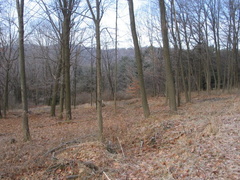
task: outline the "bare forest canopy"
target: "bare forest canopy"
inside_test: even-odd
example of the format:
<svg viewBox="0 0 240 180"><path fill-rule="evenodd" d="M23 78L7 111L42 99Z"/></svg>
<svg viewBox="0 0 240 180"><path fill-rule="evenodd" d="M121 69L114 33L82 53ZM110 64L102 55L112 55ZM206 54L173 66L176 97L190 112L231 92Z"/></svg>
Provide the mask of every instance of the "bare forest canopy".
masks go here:
<svg viewBox="0 0 240 180"><path fill-rule="evenodd" d="M167 0L166 7L170 52L175 84L178 92L207 90L208 92L212 89L223 89L230 90L234 87L238 87L240 78L239 73L240 64L239 53L240 4L239 0L207 0L203 1ZM31 105L46 104L50 105L57 73L58 62L61 57L61 38L63 17L61 15L61 8L54 0L48 1L37 0L39 1L26 1L24 18L25 22L25 46L28 99ZM132 44L127 7L127 1L119 1L118 22L118 41L117 62L114 48L115 40L115 1L104 0L101 5L101 20L102 82L103 100L111 100L114 96L114 81L117 80L117 99L124 99L139 96L139 86L137 80L137 71ZM75 0L72 11L70 30L70 47L71 51L70 64L70 69L72 104L79 104L94 101L96 88L96 48L94 27L86 1ZM134 1L137 30L139 41L142 46L143 68L147 94L153 96L165 94L165 68L162 54L162 43L159 7L157 0L147 1L148 0ZM18 38L16 22L16 9L14 1L1 1L0 6L1 10L0 45L0 97L7 97L0 101L2 106L16 107L21 101L18 55ZM60 102L60 86L56 100ZM93 5L96 1L90 1Z"/></svg>

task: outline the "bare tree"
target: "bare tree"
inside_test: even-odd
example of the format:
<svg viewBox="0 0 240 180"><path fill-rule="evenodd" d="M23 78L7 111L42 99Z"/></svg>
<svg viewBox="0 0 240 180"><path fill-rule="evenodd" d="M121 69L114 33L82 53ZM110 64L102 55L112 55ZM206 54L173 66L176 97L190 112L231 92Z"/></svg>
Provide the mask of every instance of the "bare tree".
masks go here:
<svg viewBox="0 0 240 180"><path fill-rule="evenodd" d="M1 106L2 108L2 103L0 103L0 118L1 120L3 116L2 115L2 110ZM2 98L1 88L0 91L0 102L2 102L1 96Z"/></svg>
<svg viewBox="0 0 240 180"><path fill-rule="evenodd" d="M70 38L71 20L71 16L73 12L76 0L62 0L58 2L63 16L62 37L62 43L63 61L66 63L64 64L65 70L65 93L66 97L65 98L66 116L66 120L70 120L72 119L71 110L71 94L70 75Z"/></svg>
<svg viewBox="0 0 240 180"><path fill-rule="evenodd" d="M230 0L228 1L229 17L230 22L229 27L228 38L230 42L229 43L229 48L231 51L230 55L230 59L232 62L232 77L229 77L232 82L228 84L232 84L231 87L239 87L239 65L240 67L239 59L239 55L238 51L239 47L239 37L240 27L239 16L240 10L239 12L240 2L238 1Z"/></svg>
<svg viewBox="0 0 240 180"><path fill-rule="evenodd" d="M76 108L76 105L77 101L76 103L77 99L76 101L77 95L77 78L78 64L78 60L80 56L81 51L81 47L79 46L78 48L77 46L74 52L75 56L74 58L73 69L73 94L72 98L73 96L72 100L74 108Z"/></svg>
<svg viewBox="0 0 240 180"><path fill-rule="evenodd" d="M1 108L1 102L0 104L0 119L2 119L2 115Z"/></svg>
<svg viewBox="0 0 240 180"><path fill-rule="evenodd" d="M204 28L205 32L205 40L206 38L205 47L206 55L205 60L206 58L204 68L206 83L206 85L207 93L210 94L211 86L211 76L210 67L210 63L211 59L210 61L209 47L209 43L208 28L207 18L208 14L206 8L204 8L204 12L205 24ZM216 64L219 64L220 59L217 56L217 61L218 63ZM217 71L218 71L220 67L217 67ZM218 75L220 75L219 72ZM219 84L219 79L218 82Z"/></svg>
<svg viewBox="0 0 240 180"><path fill-rule="evenodd" d="M54 35L56 37L57 41L61 43L57 62L56 72L54 78L55 79L53 88L51 104L51 112L50 110L51 116L56 116L56 110L57 96L59 89L61 76L63 71L63 66L62 47L62 20L63 22L62 17L59 12L54 12L56 13L57 21L54 20L56 19L52 17L53 15L52 11L51 10L45 1L41 0L40 0L39 5L45 13L44 14L48 17L46 18L50 25L51 25L53 34L53 35L50 37L54 39ZM49 37L48 33L45 37ZM62 115L59 116L62 118ZM60 102L62 102L61 99ZM57 2L56 0L55 2ZM63 84L62 85L63 87ZM62 114L62 111L61 112Z"/></svg>
<svg viewBox="0 0 240 180"><path fill-rule="evenodd" d="M53 92L52 96L51 109L51 116L55 116L56 115L55 110L56 112L56 105L57 97L57 93L59 88L59 84L60 80L63 67L62 64L63 59L62 56L62 49L60 49L60 53L57 64L57 70L55 79Z"/></svg>
<svg viewBox="0 0 240 180"><path fill-rule="evenodd" d="M52 95L51 110L51 116L55 116L56 103L58 90L59 90L59 85L61 82L60 103L60 117L62 117L63 107L65 107L66 111L66 120L71 120L72 116L71 109L71 78L70 74L71 68L71 40L71 36L72 28L81 22L81 20L75 22L75 16L73 16L80 4L80 0L54 0L55 8L51 9L43 0L41 0L41 6L44 10L48 18L49 23L50 23L55 34L61 47L60 46L59 54L55 76L55 81ZM50 13L53 9L55 17ZM63 106L63 102L65 102L65 106ZM62 81L61 78L65 78ZM57 16L57 21L55 20Z"/></svg>
<svg viewBox="0 0 240 180"><path fill-rule="evenodd" d="M109 48L108 47L107 42L105 46L105 52L104 50L102 54L103 62L103 66L106 73L106 77L109 85L109 87L111 94L112 97L110 98L114 98L114 81L113 76L114 78L113 74L114 72L113 63L113 56L112 56L113 54L111 53Z"/></svg>
<svg viewBox="0 0 240 180"><path fill-rule="evenodd" d="M23 114L22 113L23 118L22 122L23 128L23 133L24 141L28 141L31 140L30 132L29 128L28 119L28 109L27 92L26 83L25 68L25 64L24 45L24 19L23 21L24 13L24 0L16 0L17 11L18 15L18 22L19 28L18 26L19 36L19 53L20 71L21 89Z"/></svg>
<svg viewBox="0 0 240 180"><path fill-rule="evenodd" d="M168 32L168 27L166 19L166 9L164 0L159 0L159 4L161 17L161 27L163 42L164 57L165 61L166 78L167 92L169 100L169 104L171 111L175 111L177 110L175 94L175 88L174 81L171 64L170 57L169 47Z"/></svg>
<svg viewBox="0 0 240 180"><path fill-rule="evenodd" d="M148 36L150 45L149 50L149 55L152 62L152 68L150 74L151 72L152 86L153 96L156 96L157 94L157 56L156 49L153 44L154 40L154 33L156 33L154 26L156 26L152 13L153 12L149 12L150 16L147 21L147 25L146 26L148 30Z"/></svg>
<svg viewBox="0 0 240 180"><path fill-rule="evenodd" d="M177 2L179 9L179 13L178 13L182 29L182 32L184 40L185 45L187 49L186 48L187 70L187 86L188 98L189 102L191 102L191 98L192 84L192 64L190 56L190 52L191 52L190 48L191 38L192 34L187 32L191 31L188 29L191 29L191 24L189 16L189 11L188 7L185 6L181 3L177 1ZM179 30L181 29L180 27Z"/></svg>
<svg viewBox="0 0 240 180"><path fill-rule="evenodd" d="M182 56L183 49L182 48L182 42L179 28L179 24L177 15L175 7L175 0L171 0L171 29L172 35L174 42L173 41L174 45L175 57L177 61L176 74L176 79L178 86L177 88L178 106L180 105L180 84L182 84L185 96L186 102L189 102L189 97L187 91L187 85L185 80L186 78L183 64L182 59L183 59ZM180 73L179 71L180 69Z"/></svg>
<svg viewBox="0 0 240 180"><path fill-rule="evenodd" d="M115 72L114 87L114 108L116 114L117 108L117 82L118 66L118 0L116 0L116 7L115 11L116 15L115 20Z"/></svg>
<svg viewBox="0 0 240 180"><path fill-rule="evenodd" d="M94 86L94 66L93 68L94 64L93 49L94 45L93 44L93 36L91 39L91 47L90 54L91 52L90 65L90 100L91 106L93 106Z"/></svg>
<svg viewBox="0 0 240 180"><path fill-rule="evenodd" d="M144 77L142 65L142 57L139 45L138 40L135 23L135 18L134 13L133 2L132 0L128 0L129 9L129 13L130 19L131 29L134 46L135 56L137 64L138 76L140 88L141 97L142 101L142 105L144 113L145 118L147 118L150 116L150 112L148 103L147 98L144 81Z"/></svg>
<svg viewBox="0 0 240 180"><path fill-rule="evenodd" d="M219 33L220 25L220 10L221 6L220 5L220 1L214 0L210 0L208 4L209 11L208 15L210 23L210 29L212 30L213 34L214 45L216 56L217 74L217 89L220 90L220 87L222 79L221 66L220 62L221 58L220 49L220 31ZM208 14L204 15L207 16L207 15ZM207 28L207 25L206 26Z"/></svg>
<svg viewBox="0 0 240 180"><path fill-rule="evenodd" d="M12 76L13 67L15 63L18 58L18 49L16 48L17 38L17 33L14 22L14 18L12 14L13 9L10 6L9 12L6 12L6 14L3 13L1 19L2 17L1 31L0 36L1 52L0 57L1 55L1 67L3 71L4 75L4 83L3 88L4 86L2 101L3 99L3 115L5 119L9 106L9 95L10 87L11 83L10 83ZM9 6L13 5L9 3L10 4Z"/></svg>
<svg viewBox="0 0 240 180"><path fill-rule="evenodd" d="M89 0L87 0L87 3L91 14L91 18L93 21L95 26L96 40L96 67L97 75L96 73L97 78L96 83L97 81L97 116L99 129L99 133L98 137L100 142L103 142L103 127L102 108L102 81L101 56L101 49L100 30L100 22L102 18L103 14L103 9L101 9L102 1L100 0L95 0L95 10L96 12L94 14L94 8L91 4Z"/></svg>
<svg viewBox="0 0 240 180"><path fill-rule="evenodd" d="M2 66L5 72L5 82L4 86L3 103L3 116L6 117L7 109L8 111L9 101L9 83L11 78L10 75L11 75L10 72L13 66L15 61L17 60L18 56L16 48L14 48L15 42L16 41L14 33L12 30L10 23L9 26L10 24L8 31L11 34L7 35L2 35L0 38L1 43L5 45L2 48L2 53L1 57L4 62L3 62ZM7 22L9 22L10 20Z"/></svg>
<svg viewBox="0 0 240 180"><path fill-rule="evenodd" d="M83 43L85 39L86 34L84 28L82 31L82 28L79 32L79 30L73 30L73 32L71 35L71 50L72 68L72 103L74 107L75 108L76 108L77 102L77 90L78 92L77 86L79 81L78 74L82 64L80 63L82 63L84 59L81 55L84 49L83 47ZM81 34L80 32L81 30Z"/></svg>

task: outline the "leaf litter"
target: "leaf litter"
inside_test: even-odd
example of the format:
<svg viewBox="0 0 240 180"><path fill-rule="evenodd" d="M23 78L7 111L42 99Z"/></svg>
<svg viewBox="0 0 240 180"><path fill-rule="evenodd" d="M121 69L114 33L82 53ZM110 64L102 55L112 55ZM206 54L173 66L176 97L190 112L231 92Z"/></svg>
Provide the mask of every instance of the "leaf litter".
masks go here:
<svg viewBox="0 0 240 180"><path fill-rule="evenodd" d="M73 120L69 122L62 121L57 118L48 116L49 107L36 107L31 109L30 120L30 128L33 141L25 143L21 141L21 119L18 111L10 111L7 119L0 120L0 179L108 179L117 179L121 180L130 179L151 179L155 180L162 179L197 179L240 179L240 140L239 136L240 116L240 98L238 94L207 95L203 93L193 97L192 103L183 104L176 113L170 113L164 98L150 98L149 103L152 114L150 118L144 119L139 99L118 102L118 110L114 114L114 106L111 101L103 108L104 130L105 143L97 143L97 124L95 108L90 106L82 105L73 110Z"/></svg>

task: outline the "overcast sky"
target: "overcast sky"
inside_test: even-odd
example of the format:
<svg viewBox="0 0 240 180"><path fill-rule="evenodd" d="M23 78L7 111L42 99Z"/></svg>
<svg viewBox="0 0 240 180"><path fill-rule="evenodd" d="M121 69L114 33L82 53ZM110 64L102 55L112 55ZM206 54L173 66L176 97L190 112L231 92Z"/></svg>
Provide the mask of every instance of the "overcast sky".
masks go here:
<svg viewBox="0 0 240 180"><path fill-rule="evenodd" d="M133 47L133 44L131 34L130 26L129 13L128 4L127 0L119 0L119 4L118 23L119 47ZM134 7L135 15L137 30L139 33L140 42L142 46L145 46L149 44L148 41L146 29L142 23L143 19L147 17L148 5L150 5L150 0L134 0ZM102 26L110 27L114 28L115 26L115 9L110 9L103 18Z"/></svg>
<svg viewBox="0 0 240 180"><path fill-rule="evenodd" d="M133 47L129 19L129 15L128 4L127 0L119 0L118 21L118 46L127 48L129 47ZM143 21L146 17L147 19L149 7L151 0L133 0L134 4L135 15L137 30L139 33L140 44L143 46L149 45L147 35L146 29L146 25L143 24ZM101 36L103 44L107 41L111 41L110 36L115 39L115 3L113 1L109 1L114 3L112 6L108 8L104 14L101 24L101 29L107 29L109 31L103 30ZM34 24L34 20L38 21L43 18L41 17L43 13L39 8L39 7L35 0L25 0L25 22L27 22L25 27L26 31L33 31L30 29L34 26L31 25ZM7 14L10 12L16 15L10 15L17 17L16 10L15 1L11 0L4 1L9 7L3 9L2 13ZM109 42L109 48L114 47L114 41ZM50 2L50 0L44 0L44 2ZM82 0L82 3L85 3L85 0Z"/></svg>

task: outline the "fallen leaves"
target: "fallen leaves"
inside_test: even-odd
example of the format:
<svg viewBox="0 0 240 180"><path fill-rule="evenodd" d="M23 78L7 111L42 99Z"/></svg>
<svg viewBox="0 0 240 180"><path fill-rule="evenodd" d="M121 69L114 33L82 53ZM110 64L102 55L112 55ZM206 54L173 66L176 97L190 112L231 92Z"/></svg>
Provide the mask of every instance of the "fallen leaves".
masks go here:
<svg viewBox="0 0 240 180"><path fill-rule="evenodd" d="M150 119L143 119L140 100L121 101L118 105L117 113L114 113L114 106L109 102L103 110L105 145L97 142L97 123L95 111L93 107L80 106L73 110L73 121L66 123L48 115L49 107L33 108L30 117L30 129L32 133L33 141L27 144L21 141L21 121L17 111L9 112L9 118L1 120L0 129L0 178L7 179L58 179L153 179L238 179L240 172L239 154L240 150L239 128L240 124L240 98L236 95L228 95L224 94L208 96L201 95L193 99L192 104L185 104L179 109L177 114L169 114L169 109L164 104L165 98L152 98L148 101L152 111ZM15 142L11 143L13 138Z"/></svg>

